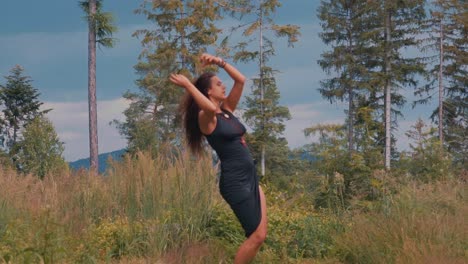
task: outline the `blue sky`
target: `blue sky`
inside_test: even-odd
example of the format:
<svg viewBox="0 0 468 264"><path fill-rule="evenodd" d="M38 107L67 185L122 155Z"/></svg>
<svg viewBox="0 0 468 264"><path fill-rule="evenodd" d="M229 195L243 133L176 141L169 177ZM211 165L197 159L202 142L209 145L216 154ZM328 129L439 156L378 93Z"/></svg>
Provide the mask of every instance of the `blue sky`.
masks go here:
<svg viewBox="0 0 468 264"><path fill-rule="evenodd" d="M25 74L31 77L33 86L41 93L41 99L47 108L53 108L48 117L52 120L60 138L65 144L64 157L69 161L88 156L87 93L87 26L77 0L23 0L21 1L3 1L0 13L0 76L7 76L11 68L18 64L25 68ZM279 70L277 81L281 94L281 104L289 107L293 118L286 123L285 135L291 148L300 146L312 140L303 136L302 129L318 123L339 123L344 121L344 104L330 104L321 97L317 90L320 80L327 78L316 62L327 47L319 39L320 25L315 13L319 1L309 0L282 1L283 6L276 11L275 22L279 24L295 24L300 26L302 36L294 48L288 48L284 40L276 42L277 56L271 60L271 66ZM137 29L155 27L143 17L133 13L142 1L117 1L105 0L104 10L114 13L119 31L115 36L119 40L115 48L99 50L97 54L97 85L99 140L99 152L102 153L122 148L127 144L114 127L108 124L114 119L123 119L122 112L129 104L121 97L126 90L137 91L134 82L137 78L133 68L141 49L140 41L130 35ZM409 106L404 109L405 119L400 122L401 127L397 134L399 149L405 148L408 144L404 133L418 117L427 118L434 106L430 105L412 110ZM256 76L255 64L245 65L239 64L238 68L248 77ZM413 91L403 91L411 100ZM229 20L221 23L229 26ZM4 84L6 79L2 78L0 83ZM246 93L251 90L247 86Z"/></svg>

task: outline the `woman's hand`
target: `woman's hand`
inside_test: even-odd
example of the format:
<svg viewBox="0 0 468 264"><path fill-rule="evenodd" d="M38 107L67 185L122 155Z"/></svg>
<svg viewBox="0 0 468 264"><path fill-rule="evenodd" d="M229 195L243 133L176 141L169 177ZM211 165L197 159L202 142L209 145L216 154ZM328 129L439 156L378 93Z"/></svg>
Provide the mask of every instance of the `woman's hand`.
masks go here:
<svg viewBox="0 0 468 264"><path fill-rule="evenodd" d="M175 84L179 86L184 88L188 88L192 84L189 79L185 76L181 74L171 74L170 77L170 81Z"/></svg>
<svg viewBox="0 0 468 264"><path fill-rule="evenodd" d="M200 56L200 61L201 61L203 66L207 66L213 64L220 66L224 64L223 58L222 60L221 58L208 54L205 53Z"/></svg>

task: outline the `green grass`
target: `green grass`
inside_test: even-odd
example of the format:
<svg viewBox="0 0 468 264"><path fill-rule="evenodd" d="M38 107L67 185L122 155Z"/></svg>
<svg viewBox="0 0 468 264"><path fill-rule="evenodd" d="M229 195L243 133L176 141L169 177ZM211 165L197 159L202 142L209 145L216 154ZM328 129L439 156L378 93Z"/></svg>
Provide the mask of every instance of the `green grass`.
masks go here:
<svg viewBox="0 0 468 264"><path fill-rule="evenodd" d="M228 206L219 195L216 183L216 173L207 157L197 160L184 153L168 158L152 159L150 155L141 153L113 163L105 176L90 176L85 171L71 172L66 171L58 175L48 175L43 181L31 175L20 175L10 170L0 170L0 263L232 263L237 248L244 239L240 225ZM391 191L382 191L379 200L351 204L360 205L334 215L331 210L320 211L313 207L314 195L303 189L294 192L280 191L267 184L261 184L267 198L269 227L267 239L254 263L468 263L467 217L468 211L465 183L451 181L430 183L392 183ZM387 190L387 186L375 185L382 190Z"/></svg>

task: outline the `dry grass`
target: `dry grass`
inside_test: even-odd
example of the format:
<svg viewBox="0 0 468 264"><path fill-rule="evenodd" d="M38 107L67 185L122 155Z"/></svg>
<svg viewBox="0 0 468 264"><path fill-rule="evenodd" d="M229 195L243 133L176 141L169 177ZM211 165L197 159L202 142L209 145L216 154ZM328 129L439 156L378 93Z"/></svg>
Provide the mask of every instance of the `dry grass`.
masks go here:
<svg viewBox="0 0 468 264"><path fill-rule="evenodd" d="M81 263L85 262L104 263L231 263L237 243L228 244L220 237L207 237L206 226L212 215L214 202L220 202L215 182L216 176L209 158L196 160L184 153L180 153L174 157L153 159L148 154L140 153L134 157L127 157L121 162L113 162L106 176L91 176L85 171L71 172L65 171L58 175L48 175L42 181L31 175L19 175L14 171L6 169L0 170L0 263ZM378 208L368 213L361 212L353 217L345 231L336 237L327 257L308 260L288 258L274 251L273 245L264 248L257 257L255 263L424 263L468 263L468 228L467 224L468 210L466 183L456 182L438 182L429 184L414 184L399 188L399 194L393 197L389 205L373 207ZM317 237L307 233L318 229L298 226L290 237ZM271 236L275 228L275 211L271 210ZM270 198L270 208L286 208ZM227 229L229 222L218 222L219 228ZM288 230L278 236L284 239ZM293 211L302 215L305 210ZM278 244L289 242L277 240ZM278 219L284 224L287 219ZM236 220L229 216L229 221Z"/></svg>
<svg viewBox="0 0 468 264"><path fill-rule="evenodd" d="M376 212L358 215L353 220L350 229L336 239L336 252L342 261L349 263L464 263L468 261L467 219L468 213L468 206L466 199L466 185L456 182L442 182L430 184L418 185L414 184L403 188L401 192L394 200L389 212Z"/></svg>
<svg viewBox="0 0 468 264"><path fill-rule="evenodd" d="M14 227L10 224L16 221L23 227L17 236L23 236L24 241L40 241L36 234L35 225L47 222L47 230L55 226L54 236L61 236L60 240L65 243L69 255L86 254L98 259L107 258L101 251L92 249L91 244L110 245L105 254L130 254L124 250L139 250L134 254L158 255L172 248L177 248L183 244L201 240L204 236L203 229L210 216L210 210L216 189L215 181L216 177L210 160L205 157L197 161L184 152L170 157L153 160L150 155L139 153L134 157L125 157L122 162L113 162L106 176L90 176L85 170L72 173L65 172L60 175L48 175L42 181L31 175L22 176L11 170L0 171L0 184L2 191L0 195L0 237L2 230ZM18 246L15 238L11 236L8 248L3 249L6 255L20 257L15 252L28 247L33 248L37 247L37 243L33 245L24 243ZM132 240L126 245L120 245L120 241L114 236L123 236ZM103 236L99 239L95 239L96 234ZM0 254L2 249L0 242Z"/></svg>

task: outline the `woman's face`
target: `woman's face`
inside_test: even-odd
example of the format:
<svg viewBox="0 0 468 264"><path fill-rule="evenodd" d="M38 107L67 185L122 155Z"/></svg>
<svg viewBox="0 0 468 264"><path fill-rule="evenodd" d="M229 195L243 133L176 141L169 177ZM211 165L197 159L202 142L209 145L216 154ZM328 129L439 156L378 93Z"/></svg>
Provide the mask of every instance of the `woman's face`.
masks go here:
<svg viewBox="0 0 468 264"><path fill-rule="evenodd" d="M219 78L218 76L213 76L210 81L211 84L209 89L208 92L209 97L218 100L222 100L226 99L226 88L225 86Z"/></svg>

